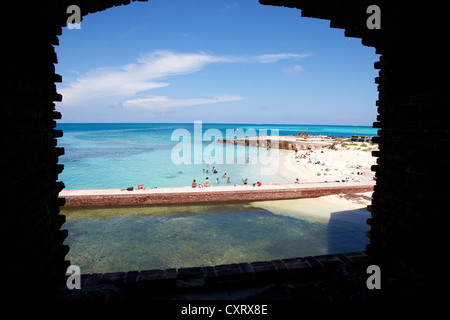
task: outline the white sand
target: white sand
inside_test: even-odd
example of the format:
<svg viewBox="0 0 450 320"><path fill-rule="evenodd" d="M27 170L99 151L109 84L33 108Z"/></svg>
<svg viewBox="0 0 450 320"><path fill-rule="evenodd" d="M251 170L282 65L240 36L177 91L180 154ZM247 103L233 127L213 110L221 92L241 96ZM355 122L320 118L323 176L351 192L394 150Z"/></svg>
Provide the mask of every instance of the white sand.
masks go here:
<svg viewBox="0 0 450 320"><path fill-rule="evenodd" d="M308 151L300 149L297 154L301 159L295 158L295 151L280 150L280 158L278 174L294 182L297 177L301 183L324 182L345 181L352 182L373 181L375 174L371 170L371 166L376 164L376 158L372 156L371 151L378 150L377 146L369 143L354 142L353 145L337 145L335 150L326 148ZM304 219L318 219L327 222L335 213L350 212L356 214L363 212L367 213L366 207L371 204L372 192L352 195L332 195L315 198L288 200L254 202L253 205L269 210L276 213ZM350 219L350 215L340 215ZM307 153L306 158L300 156ZM319 160L321 164L316 164Z"/></svg>
<svg viewBox="0 0 450 320"><path fill-rule="evenodd" d="M287 200L264 201L252 202L251 205L268 210L274 213L290 216L295 218L317 220L328 222L331 218L333 214L345 212L351 212L358 215L357 209L366 212L366 208L371 202L371 192L368 192L355 195L350 198L345 195L332 195L315 198L310 198ZM340 215L347 219L351 219L351 215Z"/></svg>
<svg viewBox="0 0 450 320"><path fill-rule="evenodd" d="M294 182L297 177L302 182L320 182L342 180L355 181L373 181L375 174L371 170L371 166L376 164L376 158L372 156L371 151L377 150L377 146L366 143L367 147L363 146L361 142L354 142L354 146L350 145L346 147L338 145L337 150L333 150L326 148L308 151L308 153L305 158L300 156L307 153L305 150L299 150L297 154L300 158L296 160L294 151L280 150L280 166L278 174ZM368 151L362 151L367 148L371 149ZM320 161L320 165L315 163Z"/></svg>

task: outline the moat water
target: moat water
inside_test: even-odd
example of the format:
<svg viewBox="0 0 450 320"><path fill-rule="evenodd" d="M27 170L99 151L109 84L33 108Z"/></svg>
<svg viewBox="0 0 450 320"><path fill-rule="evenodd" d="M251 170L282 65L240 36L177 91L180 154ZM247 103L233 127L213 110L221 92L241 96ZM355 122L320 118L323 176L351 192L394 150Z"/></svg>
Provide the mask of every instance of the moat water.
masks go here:
<svg viewBox="0 0 450 320"><path fill-rule="evenodd" d="M70 251L66 258L80 267L82 273L100 273L122 271L159 269L214 265L256 261L354 251L362 251L368 242L365 233L369 228L365 222L370 214L365 208L342 211L330 212L330 219L322 219L311 213L312 207L298 208L294 215L291 210L276 209L268 210L255 204L245 203L220 205L98 209L64 209L62 213L68 217L63 229L69 229L69 235L64 244L70 245Z"/></svg>

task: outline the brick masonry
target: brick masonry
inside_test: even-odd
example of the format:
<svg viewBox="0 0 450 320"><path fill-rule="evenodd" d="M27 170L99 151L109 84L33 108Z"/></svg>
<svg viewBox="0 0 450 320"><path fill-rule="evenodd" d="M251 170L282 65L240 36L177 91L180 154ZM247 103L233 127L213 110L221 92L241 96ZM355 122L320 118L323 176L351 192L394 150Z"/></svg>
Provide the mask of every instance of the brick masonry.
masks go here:
<svg viewBox="0 0 450 320"><path fill-rule="evenodd" d="M97 207L120 206L133 206L175 204L211 203L230 202L243 202L267 200L295 199L304 198L317 197L334 194L343 194L369 192L373 191L373 183L360 184L350 183L323 183L312 187L306 185L301 187L289 186L284 188L275 186L270 188L260 187L248 187L244 189L240 186L234 187L214 187L199 189L186 188L188 189L181 192L173 191L180 188L163 188L164 192L139 190L133 191L124 191L112 190L115 192L107 193L107 189L103 194L94 194L103 190L94 190L90 195L88 190L82 190L84 194L76 193L78 191L62 191L59 196L65 200L65 207ZM214 191L219 188L222 191Z"/></svg>
<svg viewBox="0 0 450 320"><path fill-rule="evenodd" d="M239 263L211 266L147 270L137 271L86 274L82 275L80 290L69 290L64 286L60 287L59 300L81 300L93 298L102 299L111 299L110 294L106 294L102 297L97 297L98 291L106 285L113 286L106 289L114 294L114 299L133 299L169 297L175 295L208 293L226 290L253 287L300 281L317 281L326 279L340 268L347 268L356 266L365 268L373 262L369 256L361 251L348 253L280 259L269 261L259 261L248 263ZM91 289L98 287L97 293L93 293Z"/></svg>

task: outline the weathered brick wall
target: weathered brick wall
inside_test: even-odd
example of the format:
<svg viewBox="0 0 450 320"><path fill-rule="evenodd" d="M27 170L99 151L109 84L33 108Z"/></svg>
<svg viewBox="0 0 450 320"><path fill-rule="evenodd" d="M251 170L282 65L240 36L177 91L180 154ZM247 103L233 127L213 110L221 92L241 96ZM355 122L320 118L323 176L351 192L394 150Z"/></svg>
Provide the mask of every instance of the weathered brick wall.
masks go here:
<svg viewBox="0 0 450 320"><path fill-rule="evenodd" d="M1 231L2 265L2 289L11 297L43 298L52 293L55 286L63 280L68 263L64 258L70 248L62 244L68 232L60 229L65 220L59 209L64 203L64 199L59 199L58 195L65 185L58 181L58 175L64 167L58 164L58 157L64 153L63 148L57 146L57 137L62 136L62 132L55 129L57 119L61 119L61 114L55 111L55 102L61 101L62 97L57 93L55 83L63 80L55 72L57 57L54 48L59 42L58 37L62 32L61 26L65 25L68 16L66 11L69 1L38 1L34 3L26 3L16 2L7 6L8 24L2 46L3 62L1 77L2 97L1 101L2 123L1 129L2 153L2 213ZM120 4L120 1L87 1L80 6L84 9L83 13L96 12L96 7L102 9Z"/></svg>
<svg viewBox="0 0 450 320"><path fill-rule="evenodd" d="M246 289L247 293L239 292L240 299L313 299L330 301L334 300L341 301L358 295L359 300L370 297L370 291L364 287L365 278L355 279L346 283L342 278L344 273L352 272L356 268L364 270L372 263L371 258L365 254L360 252L280 259L269 261L261 261L209 266L202 266L187 268L177 268L105 273L83 274L81 278L81 291L61 289L58 296L59 300L78 300L149 299L190 299L196 300L196 295L208 294L221 292L229 299L233 299L231 291ZM259 288L260 294L266 290L270 292L265 285L281 284L285 282L299 281L303 284L294 291L292 285L287 288L283 286L283 291L275 289L275 293L271 293L258 296L250 288ZM321 290L322 282L328 283L333 282L334 291ZM302 285L306 282L314 282L313 286L309 287Z"/></svg>
<svg viewBox="0 0 450 320"><path fill-rule="evenodd" d="M379 157L375 167L377 182L373 199L371 227L371 252L392 262L397 261L428 277L442 277L445 272L443 265L438 263L436 257L449 254L449 237L447 229L449 220L444 203L449 189L447 185L449 175L446 171L450 163L449 154L450 140L448 119L442 116L449 103L449 95L438 72L444 59L439 48L433 45L427 46L416 43L394 52L387 50L376 65L381 71L378 79L380 94L377 103L379 115L374 127L379 128L379 139L380 152L374 154Z"/></svg>
<svg viewBox="0 0 450 320"><path fill-rule="evenodd" d="M178 192L171 190L173 188L163 188L165 192L149 191L127 191L98 194L93 193L89 194L75 194L68 192L62 193L66 203L65 207L77 207L75 208L88 207L129 206L176 204L218 203L231 202L245 202L269 200L294 199L318 197L334 194L346 194L368 192L373 191L373 184L333 183L324 183L319 189L317 186L311 187L281 187L277 189L260 187L241 188L229 187L220 188L221 191L214 191L215 187L199 189L188 189L189 191Z"/></svg>
<svg viewBox="0 0 450 320"><path fill-rule="evenodd" d="M7 13L13 17L14 24L8 26L2 52L4 57L1 76L4 93L1 100L2 124L2 186L2 220L1 224L2 266L6 271L1 274L4 292L11 296L44 297L54 285L64 277L65 263L64 258L69 249L62 244L68 233L59 229L64 222L64 216L59 215L59 207L64 202L56 197L64 185L56 180L63 167L58 164L58 156L63 153L63 149L57 147L57 137L63 133L55 130L56 120L62 116L55 110L55 102L62 98L56 93L55 82L61 80L55 73L54 64L57 60L53 45L59 43L56 34L61 31L50 22L43 19L45 8L29 4L27 8L17 7Z"/></svg>

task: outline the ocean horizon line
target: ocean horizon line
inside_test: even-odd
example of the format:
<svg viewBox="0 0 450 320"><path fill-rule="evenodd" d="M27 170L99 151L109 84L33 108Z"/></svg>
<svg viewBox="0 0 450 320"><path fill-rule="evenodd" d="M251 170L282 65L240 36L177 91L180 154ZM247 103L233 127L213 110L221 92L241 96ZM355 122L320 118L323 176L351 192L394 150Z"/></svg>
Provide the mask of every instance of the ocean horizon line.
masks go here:
<svg viewBox="0 0 450 320"><path fill-rule="evenodd" d="M362 127L373 128L373 125L355 125L333 124L296 124L292 123L288 124L274 123L247 123L241 122L243 123L221 122L201 122L204 124L213 124L236 125L270 125L293 126L322 126L345 127ZM56 124L73 124L77 125L84 124L90 124L97 125L101 124L110 125L118 124L116 125L124 124L128 125L132 124L136 124L136 125L140 124L144 125L145 124L163 124L165 125L170 124L174 124L187 125L194 124L194 122L59 122Z"/></svg>

